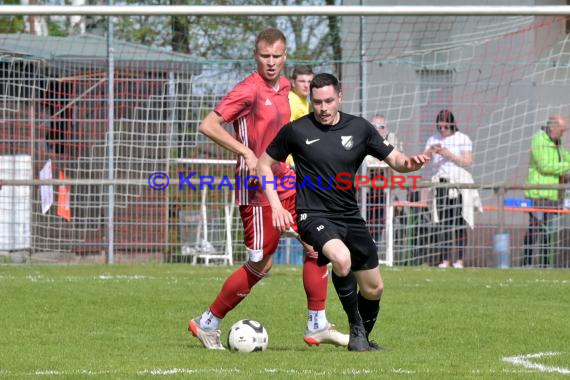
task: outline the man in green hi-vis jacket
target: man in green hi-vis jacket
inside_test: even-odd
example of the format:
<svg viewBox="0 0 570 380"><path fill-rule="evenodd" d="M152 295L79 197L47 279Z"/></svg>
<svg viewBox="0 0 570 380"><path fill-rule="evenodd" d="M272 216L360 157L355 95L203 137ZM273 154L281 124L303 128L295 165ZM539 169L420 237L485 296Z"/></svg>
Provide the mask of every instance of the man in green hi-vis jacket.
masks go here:
<svg viewBox="0 0 570 380"><path fill-rule="evenodd" d="M556 185L564 182L565 175L570 171L570 152L561 145L561 139L568 126L568 118L558 115L550 116L545 127L540 131L534 134L532 138L527 184L545 184ZM529 227L524 239L524 265L532 265L549 266L553 264L555 249L557 226L560 219L558 213L534 212L529 212ZM556 189L532 189L525 191L525 196L533 200L533 208L546 209L558 209L562 207L563 191ZM533 260L532 247L538 240L542 240L539 261Z"/></svg>

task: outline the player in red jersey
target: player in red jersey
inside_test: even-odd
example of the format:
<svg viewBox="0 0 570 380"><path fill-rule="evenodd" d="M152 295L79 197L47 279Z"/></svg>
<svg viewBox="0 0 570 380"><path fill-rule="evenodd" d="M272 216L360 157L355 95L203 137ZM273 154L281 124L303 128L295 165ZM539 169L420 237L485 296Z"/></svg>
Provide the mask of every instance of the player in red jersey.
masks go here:
<svg viewBox="0 0 570 380"><path fill-rule="evenodd" d="M202 122L199 130L219 145L237 154L236 178L241 182L241 186L236 186L236 201L240 207L240 212L244 229L244 241L248 255L248 261L227 278L222 288L208 310L189 322L189 330L209 349L225 349L221 343L219 326L222 319L248 295L252 287L266 275L272 266L272 256L276 249L280 238L280 232L272 226L272 211L258 181L248 181L246 187L243 182L249 176L255 176L257 161L280 130L290 120L290 108L288 98L290 87L289 81L280 75L287 56L285 35L275 27L263 31L257 36L254 53L257 70L234 87ZM329 276L319 268L315 258L311 257L304 262L303 278L308 304L308 321L304 339L310 345L327 343L342 346L348 345L348 335L339 333L328 321L325 312L325 303ZM293 215L295 208L295 173L284 164L279 164L272 167L280 200ZM236 134L235 138L224 129L224 123L232 123Z"/></svg>

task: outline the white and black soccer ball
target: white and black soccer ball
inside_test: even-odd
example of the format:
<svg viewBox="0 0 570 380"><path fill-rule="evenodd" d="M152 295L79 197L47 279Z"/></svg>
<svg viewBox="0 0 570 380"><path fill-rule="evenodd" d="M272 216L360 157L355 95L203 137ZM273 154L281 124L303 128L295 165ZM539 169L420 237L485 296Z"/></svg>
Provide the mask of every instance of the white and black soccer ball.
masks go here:
<svg viewBox="0 0 570 380"><path fill-rule="evenodd" d="M245 319L237 322L231 326L228 337L228 346L231 351L248 353L251 352L264 351L267 349L269 340L267 331L261 323L254 320Z"/></svg>

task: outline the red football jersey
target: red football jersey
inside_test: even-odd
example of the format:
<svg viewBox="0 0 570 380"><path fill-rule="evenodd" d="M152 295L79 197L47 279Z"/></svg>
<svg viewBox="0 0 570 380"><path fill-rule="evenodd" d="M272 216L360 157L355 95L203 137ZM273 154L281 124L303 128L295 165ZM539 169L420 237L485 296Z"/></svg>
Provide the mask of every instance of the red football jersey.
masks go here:
<svg viewBox="0 0 570 380"><path fill-rule="evenodd" d="M237 139L252 150L258 158L263 154L282 127L288 123L290 118L290 107L288 99L290 88L289 80L281 76L279 80L279 87L277 91L265 82L256 71L234 87L221 101L216 107L214 111L220 115L226 122L233 124ZM244 179L250 174L244 159L240 155L236 167L236 203L240 205L270 205L259 183L257 190L248 190L244 185ZM286 163L281 163L272 167L274 175L278 177L277 185L268 184L271 186L276 186L281 200L294 194L295 180L287 178L283 189L281 178L286 175L294 178L295 172L287 168Z"/></svg>

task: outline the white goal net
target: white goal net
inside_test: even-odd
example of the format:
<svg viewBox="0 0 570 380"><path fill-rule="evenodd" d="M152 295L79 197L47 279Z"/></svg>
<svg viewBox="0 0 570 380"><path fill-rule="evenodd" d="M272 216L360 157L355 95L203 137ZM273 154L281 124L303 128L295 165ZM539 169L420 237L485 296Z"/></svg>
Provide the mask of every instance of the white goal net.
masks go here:
<svg viewBox="0 0 570 380"><path fill-rule="evenodd" d="M569 266L570 222L563 207L550 210L557 224L555 230L544 230L536 241L528 242L528 211L543 212L542 208L525 207L523 191L509 189L526 184L531 138L554 115L570 116L570 31L567 15L412 15L357 16L333 15L232 16L142 15L113 17L113 37L109 54L105 16L77 16L72 27L69 16L34 16L49 25L47 36L24 28L33 16L1 16L0 51L0 160L3 185L0 191L0 249L4 252L26 252L27 258L69 262L106 260L112 248L115 262L136 260L209 262L217 257L227 263L243 261L242 226L230 191L179 189L174 180L166 190L152 190L147 182L151 173L163 172L176 181L181 173L233 178L235 157L197 132L201 120L237 82L256 69L251 55L255 34L268 24L280 27L288 37L289 59L285 75L297 64L311 65L315 72L332 72L341 79L343 90L343 111L370 119L382 114L386 128L398 138L400 148L407 154L422 152L429 137L435 134L436 115L442 110L452 110L459 131L472 140L473 162L468 169L480 191L483 213L475 213L473 227L435 220L428 192L406 190L384 191L365 189L359 197L368 225L378 245L379 259L391 265L436 265L445 260L463 259L465 266L496 266L496 234L509 234L510 265ZM283 239L275 261L299 263L300 249L294 241ZM109 122L109 69L113 69L113 121ZM35 180L48 178L61 179L63 184L40 187ZM506 186L505 201L500 203L492 187ZM388 173L382 167L365 169L371 174ZM429 167L421 173L426 181L432 181Z"/></svg>

